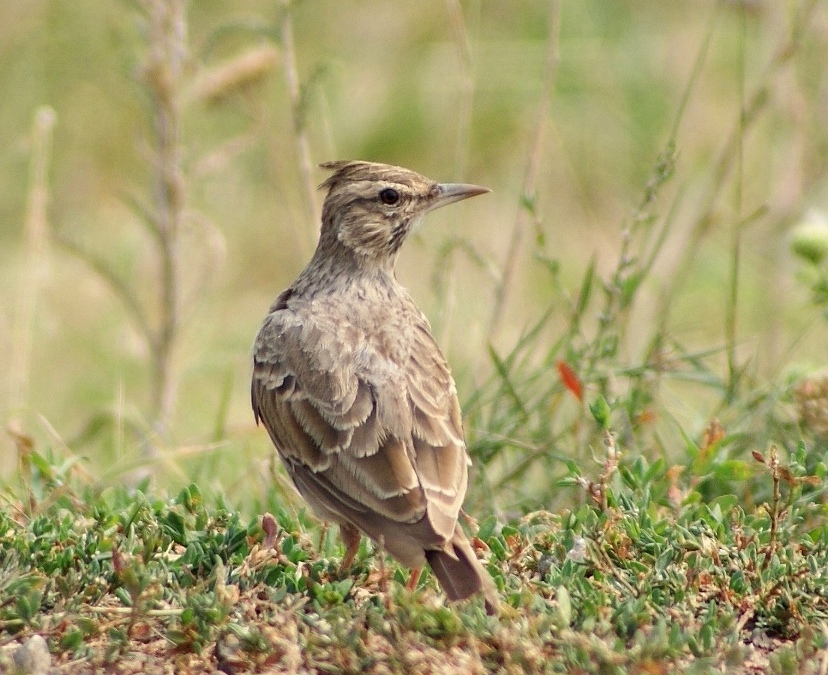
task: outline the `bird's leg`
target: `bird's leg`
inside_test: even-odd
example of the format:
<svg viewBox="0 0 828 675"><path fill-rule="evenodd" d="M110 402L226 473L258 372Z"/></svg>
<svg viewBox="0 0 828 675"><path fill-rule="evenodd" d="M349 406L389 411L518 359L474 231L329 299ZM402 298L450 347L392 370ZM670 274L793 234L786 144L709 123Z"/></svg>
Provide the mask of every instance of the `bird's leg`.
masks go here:
<svg viewBox="0 0 828 675"><path fill-rule="evenodd" d="M345 571L349 569L358 551L361 537L359 530L352 525L340 524L340 534L344 543L346 548L344 556L340 567L341 571Z"/></svg>
<svg viewBox="0 0 828 675"><path fill-rule="evenodd" d="M406 584L406 589L412 592L416 590L422 571L422 567L412 569L407 583Z"/></svg>
<svg viewBox="0 0 828 675"><path fill-rule="evenodd" d="M385 609L389 612L392 608L392 600L388 592L388 576L385 564L384 535L380 534L379 538L377 542L379 553L379 589L381 594L384 599Z"/></svg>
<svg viewBox="0 0 828 675"><path fill-rule="evenodd" d="M422 571L422 567L418 567L411 570L411 571L406 587L408 590L413 592L417 587Z"/></svg>

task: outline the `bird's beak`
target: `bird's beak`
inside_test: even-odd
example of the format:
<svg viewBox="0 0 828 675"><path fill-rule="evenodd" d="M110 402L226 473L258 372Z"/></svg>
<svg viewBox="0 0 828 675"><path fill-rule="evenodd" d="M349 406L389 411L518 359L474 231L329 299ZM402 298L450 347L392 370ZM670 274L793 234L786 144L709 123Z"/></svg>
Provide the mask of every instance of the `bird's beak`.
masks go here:
<svg viewBox="0 0 828 675"><path fill-rule="evenodd" d="M446 205L472 197L490 192L490 189L478 185L457 183L443 183L437 185L438 191L436 197L427 210L431 211Z"/></svg>

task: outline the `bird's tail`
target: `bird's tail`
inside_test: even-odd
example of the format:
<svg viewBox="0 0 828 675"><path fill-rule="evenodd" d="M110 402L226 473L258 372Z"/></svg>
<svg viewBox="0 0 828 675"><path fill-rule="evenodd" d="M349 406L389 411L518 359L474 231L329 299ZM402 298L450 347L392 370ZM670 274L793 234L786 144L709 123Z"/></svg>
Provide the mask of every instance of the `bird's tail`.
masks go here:
<svg viewBox="0 0 828 675"><path fill-rule="evenodd" d="M426 550L424 555L448 598L453 601L465 599L480 591L484 596L487 613L492 614L496 613L499 602L495 585L491 577L477 558L469 540L457 523L452 539L444 550Z"/></svg>

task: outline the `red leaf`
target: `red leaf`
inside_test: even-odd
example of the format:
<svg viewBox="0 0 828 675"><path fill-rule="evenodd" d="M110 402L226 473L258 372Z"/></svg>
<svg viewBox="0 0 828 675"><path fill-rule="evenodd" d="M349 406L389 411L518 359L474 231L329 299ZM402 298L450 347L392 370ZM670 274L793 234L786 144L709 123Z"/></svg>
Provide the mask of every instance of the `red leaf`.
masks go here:
<svg viewBox="0 0 828 675"><path fill-rule="evenodd" d="M652 410L642 410L636 417L637 423L642 424L647 424L652 422L656 420L656 413Z"/></svg>
<svg viewBox="0 0 828 675"><path fill-rule="evenodd" d="M560 378L563 384L579 401L583 401L583 387L580 380L572 368L563 360L558 360L556 363Z"/></svg>

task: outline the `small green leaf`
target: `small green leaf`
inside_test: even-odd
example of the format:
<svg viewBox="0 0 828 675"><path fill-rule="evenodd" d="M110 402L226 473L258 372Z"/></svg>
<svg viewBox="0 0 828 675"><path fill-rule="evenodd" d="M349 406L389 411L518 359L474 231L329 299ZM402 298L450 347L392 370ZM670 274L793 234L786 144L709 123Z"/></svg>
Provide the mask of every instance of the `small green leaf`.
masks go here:
<svg viewBox="0 0 828 675"><path fill-rule="evenodd" d="M493 515L486 518L479 526L477 536L486 542L493 534L497 526L497 518Z"/></svg>
<svg viewBox="0 0 828 675"><path fill-rule="evenodd" d="M599 396L597 400L589 406L592 414L599 428L603 430L609 429L611 413L611 409L605 398L603 396Z"/></svg>

